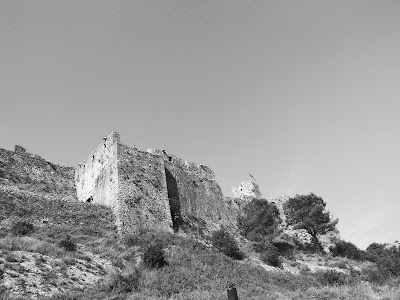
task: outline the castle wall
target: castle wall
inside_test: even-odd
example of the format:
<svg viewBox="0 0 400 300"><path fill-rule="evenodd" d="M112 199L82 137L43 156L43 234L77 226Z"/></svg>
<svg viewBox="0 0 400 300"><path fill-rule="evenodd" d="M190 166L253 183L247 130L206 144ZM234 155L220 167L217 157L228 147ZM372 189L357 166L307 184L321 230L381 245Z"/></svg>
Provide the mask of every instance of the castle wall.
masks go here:
<svg viewBox="0 0 400 300"><path fill-rule="evenodd" d="M222 191L215 179L215 175L209 167L185 161L164 151L151 149L146 152L121 144L117 133L112 133L89 157L86 161L77 168L75 175L78 199L83 202L90 198L95 203L111 206L116 216L116 222L120 233L138 233L143 229L150 228L176 232L182 226L197 227L206 230L205 234L217 229L222 225L229 226L235 221L236 208L224 200Z"/></svg>
<svg viewBox="0 0 400 300"><path fill-rule="evenodd" d="M188 162L165 152L162 155L165 166L175 178L178 186L181 215L184 222L191 222L194 220L200 220L206 224L209 231L214 230L222 223L224 223L225 214L224 209L225 204L223 198L222 190L216 181L214 174L209 167Z"/></svg>
<svg viewBox="0 0 400 300"><path fill-rule="evenodd" d="M75 172L75 181L78 200L92 202L109 206L115 211L118 210L118 204L117 200L118 190L118 172L117 168L118 164L117 157L117 147L119 140L119 136L117 133L113 132L100 144L84 162L78 166Z"/></svg>
<svg viewBox="0 0 400 300"><path fill-rule="evenodd" d="M126 146L122 144L118 144L118 175L119 189L118 196L119 208L118 212L124 233L136 233L143 228L155 228L163 230L172 231L172 222L170 209L168 200L166 176L164 168L164 163L161 157Z"/></svg>

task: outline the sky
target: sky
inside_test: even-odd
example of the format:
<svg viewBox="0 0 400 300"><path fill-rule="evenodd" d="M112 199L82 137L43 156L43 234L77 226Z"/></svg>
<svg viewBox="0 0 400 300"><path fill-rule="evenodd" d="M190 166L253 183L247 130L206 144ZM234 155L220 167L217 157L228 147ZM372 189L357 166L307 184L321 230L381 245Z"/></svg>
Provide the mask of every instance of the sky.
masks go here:
<svg viewBox="0 0 400 300"><path fill-rule="evenodd" d="M363 249L373 242L393 242L400 239L400 184L400 141L398 135L400 124L400 2L392 0L381 1L363 0L314 0L237 0L53 1L22 1L1 0L0 5L0 148L12 149L16 143L54 163L73 166L84 160L111 130L120 133L122 142L142 149L153 148L164 149L186 160L210 166L214 171L225 195L231 195L231 187L254 176L265 198L313 193L323 198L333 216L339 219L338 227L343 238Z"/></svg>

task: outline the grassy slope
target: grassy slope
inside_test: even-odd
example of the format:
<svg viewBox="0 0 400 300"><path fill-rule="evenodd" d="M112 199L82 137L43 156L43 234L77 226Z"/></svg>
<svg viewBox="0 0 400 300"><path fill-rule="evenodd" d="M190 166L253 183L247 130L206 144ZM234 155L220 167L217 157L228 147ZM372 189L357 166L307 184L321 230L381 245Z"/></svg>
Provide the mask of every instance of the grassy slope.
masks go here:
<svg viewBox="0 0 400 300"><path fill-rule="evenodd" d="M54 261L60 260L64 267L74 260L81 262L89 261L86 267L94 267L90 253L95 254L111 262L112 268L101 282L91 287L85 286L83 290L72 288L52 299L165 299L227 299L226 286L235 282L240 299L400 299L397 288L375 286L361 281L357 276L344 276L344 284L339 286L327 285L322 275L310 273L305 267L299 275L281 271L267 271L251 259L235 261L200 242L184 235L146 232L139 236L133 237L127 242L121 241L117 234L112 213L109 208L91 204L56 200L59 188L61 200L71 189L65 174L50 184L47 177L32 177L29 172L34 168L41 168L44 175L46 168L53 168L38 158L23 158L19 163L17 171L10 170L6 159L19 156L7 152L3 159L1 184L7 184L7 189L0 189L0 271L11 267L14 274L21 272L17 255L19 250L36 255L36 262L39 266L43 258ZM144 248L157 238L164 242L168 265L160 269L148 269L139 261ZM21 219L34 223L35 227L29 238L12 236L11 225ZM346 264L342 260L316 256L298 255L298 262L293 259L285 262L294 266L298 265L300 260L315 260L317 264ZM79 246L79 251L71 253L59 246L59 242L65 238L68 233ZM42 277L47 281L60 282L53 277L62 276L50 269L43 269ZM16 298L6 292L0 293L0 299L11 299ZM90 252L81 252L85 248Z"/></svg>
<svg viewBox="0 0 400 300"><path fill-rule="evenodd" d="M395 289L387 287L381 288L358 282L335 287L324 285L315 274L304 272L300 275L294 275L286 272L276 271L269 272L247 261L235 261L202 243L180 234L176 235L171 234L146 232L139 236L131 237L130 241L124 243L118 239L110 210L105 207L83 203L71 203L60 201L49 201L36 198L28 198L0 194L0 202L3 214L12 217L22 217L36 222L35 231L30 235L36 239L51 244L58 251L49 251L51 255L60 257L66 254L56 245L68 232L75 241L89 248L92 252L97 253L111 260L114 266L114 271L109 272L104 281L82 292L69 291L52 299L227 299L226 286L232 283L236 283L240 299L399 299ZM137 258L145 247L156 239L163 240L169 266L154 270L147 269L137 262ZM3 228L1 241L10 238L10 228ZM129 284L124 284L124 276L131 282L137 282L137 288L132 288ZM48 218L48 224L42 225L36 221ZM325 264L325 259L314 256L315 259ZM25 214L21 216L21 207L25 208Z"/></svg>

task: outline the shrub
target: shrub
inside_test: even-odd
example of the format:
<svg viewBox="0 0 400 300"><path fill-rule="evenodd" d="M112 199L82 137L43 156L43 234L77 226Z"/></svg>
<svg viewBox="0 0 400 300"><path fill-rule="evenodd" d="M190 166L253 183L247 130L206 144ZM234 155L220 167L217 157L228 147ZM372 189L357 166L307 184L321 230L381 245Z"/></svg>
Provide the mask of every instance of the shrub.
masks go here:
<svg viewBox="0 0 400 300"><path fill-rule="evenodd" d="M163 249L163 245L162 241L158 240L157 240L153 242L146 248L145 249L143 255L143 261L145 266L152 269L155 268L160 268L168 264L166 260L165 259L165 254Z"/></svg>
<svg viewBox="0 0 400 300"><path fill-rule="evenodd" d="M123 242L126 246L131 247L139 244L140 242L140 240L139 235L135 234L128 234L123 237Z"/></svg>
<svg viewBox="0 0 400 300"><path fill-rule="evenodd" d="M222 227L222 228L212 233L212 244L221 252L228 256L238 260L243 259L243 255L240 251L237 243L233 236Z"/></svg>
<svg viewBox="0 0 400 300"><path fill-rule="evenodd" d="M375 262L376 268L374 269L368 269L363 272L366 277L368 281L379 283L377 284L382 284L392 277L396 277L400 275L400 250L396 247L388 247L385 244L373 243L367 247L366 252L366 258L371 261Z"/></svg>
<svg viewBox="0 0 400 300"><path fill-rule="evenodd" d="M343 241L339 241L337 242L336 242L335 246L330 247L329 249L333 256L337 256L346 257L350 259L359 260L364 260L366 256L365 252L361 250L356 246L350 242Z"/></svg>
<svg viewBox="0 0 400 300"><path fill-rule="evenodd" d="M318 233L323 234L330 230L334 229L338 221L337 219L332 221L330 218L329 212L325 210L326 205L322 198L312 193L308 195L296 195L295 197L291 198L284 204L284 208L287 219L287 223L294 226L295 229L306 229L314 238Z"/></svg>
<svg viewBox="0 0 400 300"><path fill-rule="evenodd" d="M68 266L75 265L76 263L76 259L71 257L64 257L62 260L63 263Z"/></svg>
<svg viewBox="0 0 400 300"><path fill-rule="evenodd" d="M76 251L77 247L77 244L73 241L71 239L69 235L67 234L65 239L63 239L57 244L62 248L63 248L67 251Z"/></svg>
<svg viewBox="0 0 400 300"><path fill-rule="evenodd" d="M258 245L257 249L260 254L260 259L265 263L272 266L281 268L281 263L282 263L280 258L278 249L271 243L267 241L263 243Z"/></svg>
<svg viewBox="0 0 400 300"><path fill-rule="evenodd" d="M142 275L142 271L137 268L133 268L123 274L119 271L115 270L109 274L105 279L103 283L103 289L109 292L116 291L120 293L128 293L139 290L140 287L140 283Z"/></svg>
<svg viewBox="0 0 400 300"><path fill-rule="evenodd" d="M251 202L247 203L243 210L245 215L238 217L238 225L242 235L248 239L254 241L258 241L264 237L268 236L273 234L279 223L279 213L275 205L268 203L268 201L264 199L253 199Z"/></svg>
<svg viewBox="0 0 400 300"><path fill-rule="evenodd" d="M42 256L39 256L35 258L35 264L38 266L43 265L41 264L46 263L46 259Z"/></svg>
<svg viewBox="0 0 400 300"><path fill-rule="evenodd" d="M11 231L14 235L19 236L27 235L34 231L34 225L26 221L19 221L12 225Z"/></svg>
<svg viewBox="0 0 400 300"><path fill-rule="evenodd" d="M324 272L319 272L316 274L319 282L324 285L343 285L347 283L347 275L341 272L340 272L333 270L329 270Z"/></svg>
<svg viewBox="0 0 400 300"><path fill-rule="evenodd" d="M382 258L388 255L388 249L386 249L386 244L372 243L366 248L366 259L371 260L369 261L375 262L380 258Z"/></svg>
<svg viewBox="0 0 400 300"><path fill-rule="evenodd" d="M9 253L5 256L5 260L8 262L18 262L18 261L14 255L14 254L10 252L11 253Z"/></svg>

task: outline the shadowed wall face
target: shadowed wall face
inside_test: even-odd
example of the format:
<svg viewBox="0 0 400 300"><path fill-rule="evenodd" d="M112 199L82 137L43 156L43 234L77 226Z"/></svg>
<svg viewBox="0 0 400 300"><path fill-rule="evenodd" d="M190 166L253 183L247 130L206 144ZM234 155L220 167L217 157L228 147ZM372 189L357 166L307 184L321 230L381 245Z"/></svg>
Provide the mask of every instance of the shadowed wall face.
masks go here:
<svg viewBox="0 0 400 300"><path fill-rule="evenodd" d="M179 227L182 223L181 213L180 208L180 203L179 192L177 182L175 178L168 169L165 168L166 179L167 185L168 196L170 208L172 221L173 223L173 228L174 232L175 232L179 231Z"/></svg>

